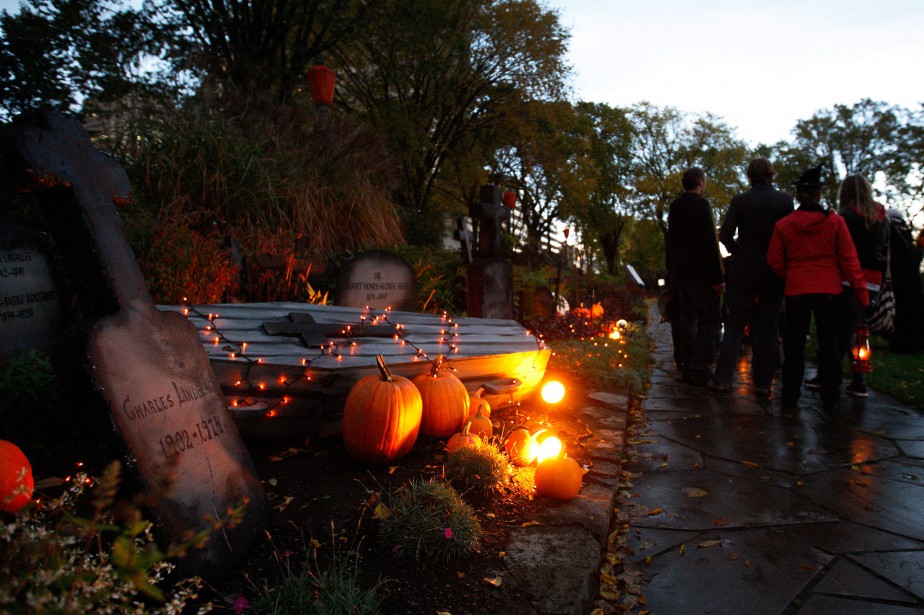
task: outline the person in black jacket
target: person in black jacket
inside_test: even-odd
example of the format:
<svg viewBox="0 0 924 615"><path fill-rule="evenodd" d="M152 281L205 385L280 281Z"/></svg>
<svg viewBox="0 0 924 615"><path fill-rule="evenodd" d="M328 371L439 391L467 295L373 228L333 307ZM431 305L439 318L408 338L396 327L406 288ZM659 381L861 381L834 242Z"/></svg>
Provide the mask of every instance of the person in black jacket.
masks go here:
<svg viewBox="0 0 924 615"><path fill-rule="evenodd" d="M895 330L888 336L889 350L897 352L917 352L924 351L924 295L920 270L922 259L922 247L915 243L911 229L903 213L896 209L887 209L891 225L890 245L891 249L890 262L892 283L895 299Z"/></svg>
<svg viewBox="0 0 924 615"><path fill-rule="evenodd" d="M724 291L724 275L712 209L708 201L703 196L707 179L702 168L694 167L687 170L682 177L683 192L670 206L668 217L668 229L666 241L666 260L672 303L672 317L671 322L676 363L682 371L684 380L690 384L701 386L706 385L711 375L719 322L720 297Z"/></svg>
<svg viewBox="0 0 924 615"><path fill-rule="evenodd" d="M778 356L779 321L783 296L783 281L772 272L767 262L767 252L776 222L794 210L793 197L790 193L774 188L772 182L775 172L770 161L764 157L758 157L748 162L747 175L751 183L751 189L733 197L719 232L719 239L729 252L726 296L727 314L721 346L711 387L718 390L730 389L740 350L745 327L749 324L752 343L751 373L754 392L760 399L769 399Z"/></svg>

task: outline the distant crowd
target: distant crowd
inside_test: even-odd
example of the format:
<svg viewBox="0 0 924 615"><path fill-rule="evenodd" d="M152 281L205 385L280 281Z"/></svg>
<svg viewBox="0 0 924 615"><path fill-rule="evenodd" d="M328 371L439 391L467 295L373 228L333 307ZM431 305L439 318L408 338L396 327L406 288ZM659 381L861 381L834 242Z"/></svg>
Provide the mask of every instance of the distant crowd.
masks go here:
<svg viewBox="0 0 924 615"><path fill-rule="evenodd" d="M665 319L671 322L675 363L684 382L697 386L708 386L717 391L729 391L744 341L751 342L751 387L759 400L771 401L775 371L782 366L780 404L795 408L804 386L818 389L825 410L839 409L845 359L870 330L887 338L891 352L924 352L924 298L920 269L924 248L924 230L915 237L903 213L875 201L870 183L863 175L848 176L839 187L837 210L822 205L822 190L826 184L821 166L806 170L793 185L795 195L773 186L774 168L766 157L752 159L746 170L752 188L733 197L717 234L711 205L704 195L708 178L700 167L689 168L682 177L683 193L670 205L666 249L669 300ZM845 392L853 397L867 397L867 364L854 364ZM805 344L814 318L817 374L805 380ZM728 253L723 259L720 242Z"/></svg>

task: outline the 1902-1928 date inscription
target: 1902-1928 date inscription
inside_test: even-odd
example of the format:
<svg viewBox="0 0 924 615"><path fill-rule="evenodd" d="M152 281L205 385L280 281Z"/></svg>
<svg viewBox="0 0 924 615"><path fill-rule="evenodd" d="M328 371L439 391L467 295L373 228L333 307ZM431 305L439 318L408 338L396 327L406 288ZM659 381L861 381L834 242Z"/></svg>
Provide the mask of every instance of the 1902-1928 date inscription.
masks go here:
<svg viewBox="0 0 924 615"><path fill-rule="evenodd" d="M168 458L192 449L224 433L224 429L219 416L204 419L191 426L163 436L159 441L163 453Z"/></svg>

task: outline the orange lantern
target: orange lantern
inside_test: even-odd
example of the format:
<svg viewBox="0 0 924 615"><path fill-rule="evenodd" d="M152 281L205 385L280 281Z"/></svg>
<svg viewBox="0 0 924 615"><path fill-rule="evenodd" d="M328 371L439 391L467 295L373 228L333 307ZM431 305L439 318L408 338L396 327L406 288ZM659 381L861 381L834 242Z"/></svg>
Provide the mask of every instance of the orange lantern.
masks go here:
<svg viewBox="0 0 924 615"><path fill-rule="evenodd" d="M515 208L517 197L516 193L512 191L505 191L502 198L504 205L511 209L511 210Z"/></svg>
<svg viewBox="0 0 924 615"><path fill-rule="evenodd" d="M861 322L857 325L856 336L856 341L851 349L852 363L851 368L854 373L870 373L873 371L871 361L871 350L869 340L869 330L867 325Z"/></svg>
<svg viewBox="0 0 924 615"><path fill-rule="evenodd" d="M308 71L308 82L312 97L315 103L326 107L331 105L333 101L336 79L335 73L327 67L323 65L316 65Z"/></svg>

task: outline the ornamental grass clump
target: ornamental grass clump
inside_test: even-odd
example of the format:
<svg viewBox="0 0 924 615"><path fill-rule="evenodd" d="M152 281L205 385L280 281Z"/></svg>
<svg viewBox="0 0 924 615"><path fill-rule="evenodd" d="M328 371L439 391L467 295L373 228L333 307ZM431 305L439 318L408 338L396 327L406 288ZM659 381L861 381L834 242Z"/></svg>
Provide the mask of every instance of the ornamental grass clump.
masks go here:
<svg viewBox="0 0 924 615"><path fill-rule="evenodd" d="M508 481L510 470L507 457L498 450L497 446L491 443L485 443L477 447L463 447L447 455L444 466L445 476L452 484L460 487L463 492L471 490L481 494L488 494L499 491Z"/></svg>
<svg viewBox="0 0 924 615"><path fill-rule="evenodd" d="M463 500L460 494L447 482L435 479L413 481L401 487L391 496L387 513L378 515L381 519L380 538L383 547L398 557L412 557L418 561L435 562L445 562L465 557L473 553L479 545L481 530L473 508Z"/></svg>

